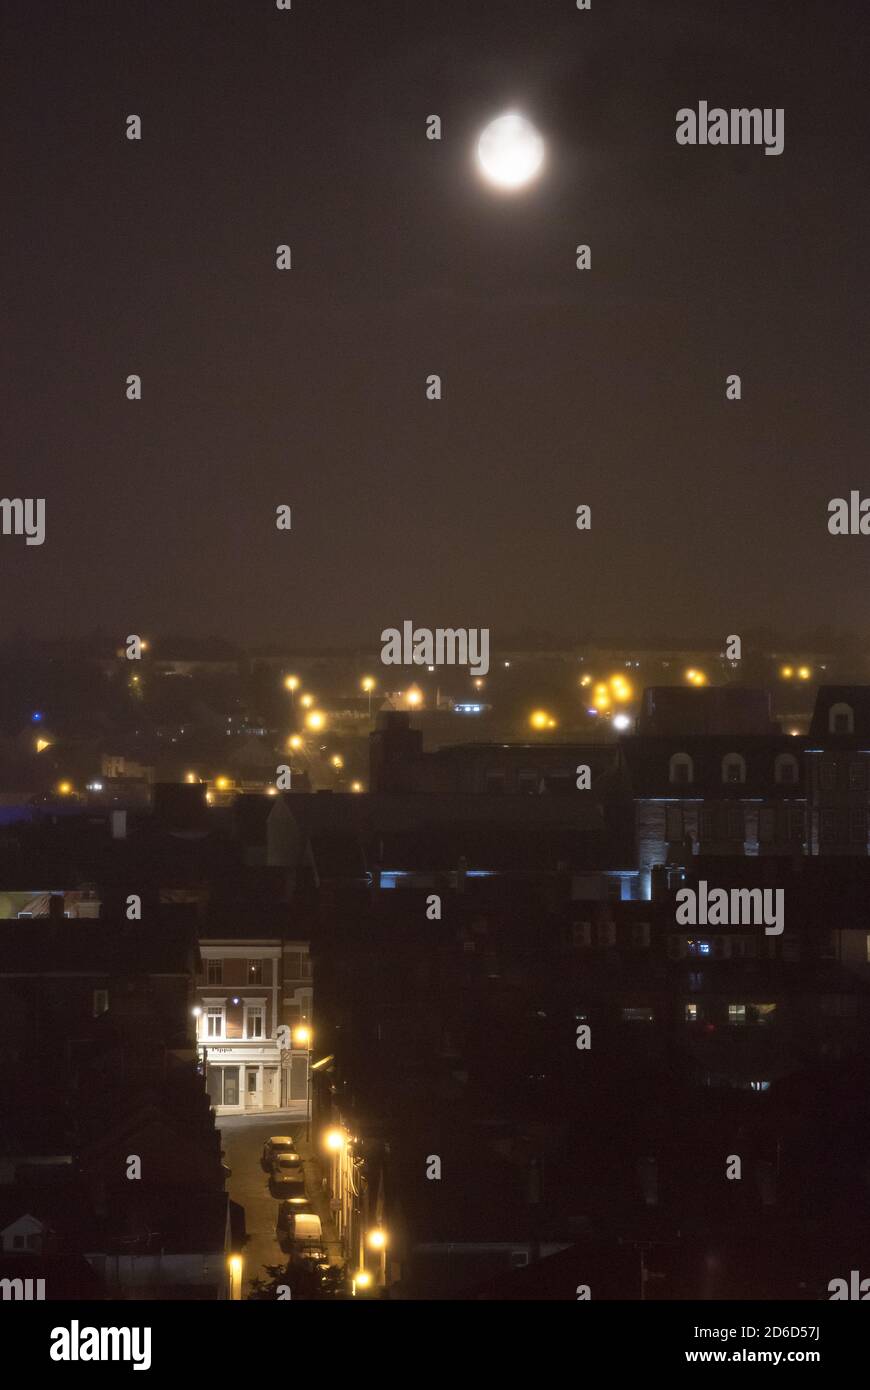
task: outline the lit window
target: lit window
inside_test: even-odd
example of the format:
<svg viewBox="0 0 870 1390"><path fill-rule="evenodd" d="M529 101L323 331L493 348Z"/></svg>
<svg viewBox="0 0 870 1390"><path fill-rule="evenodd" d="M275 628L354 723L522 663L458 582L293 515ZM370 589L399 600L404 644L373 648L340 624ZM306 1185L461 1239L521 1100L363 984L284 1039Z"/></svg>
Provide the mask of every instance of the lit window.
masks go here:
<svg viewBox="0 0 870 1390"><path fill-rule="evenodd" d="M628 1007L622 1009L622 1019L626 1022L639 1022L650 1023L654 1022L654 1012L651 1008L637 1007Z"/></svg>
<svg viewBox="0 0 870 1390"><path fill-rule="evenodd" d="M707 956L711 954L711 944L709 940L687 939L687 954L691 956Z"/></svg>
<svg viewBox="0 0 870 1390"><path fill-rule="evenodd" d="M223 964L222 960L208 959L206 962L206 982L209 984L223 984Z"/></svg>
<svg viewBox="0 0 870 1390"><path fill-rule="evenodd" d="M223 1015L224 1011L222 1006L209 1006L206 1013L206 1037L211 1039L223 1037Z"/></svg>
<svg viewBox="0 0 870 1390"><path fill-rule="evenodd" d="M747 1012L745 1004L728 1004L728 1022L732 1025L744 1025L747 1020Z"/></svg>
<svg viewBox="0 0 870 1390"><path fill-rule="evenodd" d="M105 989L100 989L93 992L93 1016L98 1017L108 1011L109 1005L109 992Z"/></svg>
<svg viewBox="0 0 870 1390"><path fill-rule="evenodd" d="M694 1003L687 1003L685 1006L685 1021L688 1023L693 1023L698 1021L699 1013L698 1005Z"/></svg>
<svg viewBox="0 0 870 1390"><path fill-rule="evenodd" d="M264 976L264 962L260 959L248 961L248 973L247 980L248 984L262 984Z"/></svg>
<svg viewBox="0 0 870 1390"><path fill-rule="evenodd" d="M264 1010L262 1006L258 1005L248 1005L245 1012L246 1016L246 1037L250 1039L255 1038L262 1038L264 1035Z"/></svg>

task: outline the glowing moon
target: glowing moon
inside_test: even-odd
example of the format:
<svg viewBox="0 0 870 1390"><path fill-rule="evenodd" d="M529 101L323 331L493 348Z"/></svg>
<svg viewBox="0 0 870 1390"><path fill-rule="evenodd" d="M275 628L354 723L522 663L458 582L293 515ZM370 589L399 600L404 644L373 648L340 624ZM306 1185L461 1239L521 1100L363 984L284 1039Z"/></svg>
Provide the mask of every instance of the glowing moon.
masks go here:
<svg viewBox="0 0 870 1390"><path fill-rule="evenodd" d="M477 147L477 158L481 171L488 180L499 187L510 190L517 189L529 183L539 172L544 160L545 151L544 140L529 120L517 112L509 112L493 120L481 133Z"/></svg>

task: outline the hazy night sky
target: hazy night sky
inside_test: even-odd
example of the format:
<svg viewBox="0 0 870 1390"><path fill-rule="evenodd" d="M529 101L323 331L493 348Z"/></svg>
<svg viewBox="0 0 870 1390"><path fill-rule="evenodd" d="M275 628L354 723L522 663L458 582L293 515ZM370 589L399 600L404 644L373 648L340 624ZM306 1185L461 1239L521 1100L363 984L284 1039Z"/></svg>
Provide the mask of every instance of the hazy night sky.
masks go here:
<svg viewBox="0 0 870 1390"><path fill-rule="evenodd" d="M764 621L793 630L832 620L861 630L870 622L870 539L828 536L827 500L870 485L867 449L868 6L865 0L595 0L587 14L568 0L299 0L284 14L270 0L4 0L1 81L4 173L2 495L47 498L46 544L0 536L1 633L23 626L44 637L91 630L217 632L241 642L376 643L381 628L402 623L491 627L493 637L533 627L572 637L737 631ZM480 126L507 107L521 107L551 143L548 172L526 192L506 198L481 183L470 158ZM785 152L676 145L675 111L698 104L785 108ZM725 375L742 374L743 401L725 401ZM446 399L426 401L425 377L441 373ZM142 374L143 401L125 400L126 376ZM293 531L275 530L277 504L293 507ZM577 504L592 505L592 532L575 530ZM293 271L275 270L275 247L292 246ZM574 247L592 245L592 271L576 270ZM125 139L125 118L142 116L143 141ZM430 113L443 118L441 143L424 138Z"/></svg>

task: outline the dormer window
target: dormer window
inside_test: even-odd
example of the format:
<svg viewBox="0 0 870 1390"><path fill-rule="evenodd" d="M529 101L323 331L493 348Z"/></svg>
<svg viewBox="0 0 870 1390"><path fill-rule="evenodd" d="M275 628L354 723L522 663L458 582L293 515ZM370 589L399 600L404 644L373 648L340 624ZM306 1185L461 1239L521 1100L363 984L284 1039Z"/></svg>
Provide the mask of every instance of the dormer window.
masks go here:
<svg viewBox="0 0 870 1390"><path fill-rule="evenodd" d="M796 757L789 753L783 753L776 756L774 767L775 780L778 784L793 785L798 782L799 769Z"/></svg>
<svg viewBox="0 0 870 1390"><path fill-rule="evenodd" d="M746 766L744 757L737 753L729 753L722 759L722 782L727 783L744 783L746 779Z"/></svg>
<svg viewBox="0 0 870 1390"><path fill-rule="evenodd" d="M693 763L691 757L685 753L676 753L670 758L669 769L669 781L673 784L689 784L693 782Z"/></svg>
<svg viewBox="0 0 870 1390"><path fill-rule="evenodd" d="M829 709L829 732L837 734L854 734L854 712L851 706L843 702L839 702L832 705Z"/></svg>

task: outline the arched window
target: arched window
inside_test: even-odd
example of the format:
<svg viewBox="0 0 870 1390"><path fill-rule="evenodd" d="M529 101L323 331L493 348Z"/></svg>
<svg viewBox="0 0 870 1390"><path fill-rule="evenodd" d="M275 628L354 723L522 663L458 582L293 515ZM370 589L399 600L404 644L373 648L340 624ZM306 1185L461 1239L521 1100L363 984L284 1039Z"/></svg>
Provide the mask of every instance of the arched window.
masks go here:
<svg viewBox="0 0 870 1390"><path fill-rule="evenodd" d="M829 709L829 732L839 734L854 734L854 713L852 707L843 702L832 704Z"/></svg>
<svg viewBox="0 0 870 1390"><path fill-rule="evenodd" d="M745 759L738 753L727 753L722 760L722 781L726 783L743 783L746 779L746 770Z"/></svg>
<svg viewBox="0 0 870 1390"><path fill-rule="evenodd" d="M693 782L693 763L691 757L685 753L676 753L670 757L669 768L669 781L673 784L687 784Z"/></svg>
<svg viewBox="0 0 870 1390"><path fill-rule="evenodd" d="M776 756L774 768L775 781L780 784L794 784L798 783L799 769L797 757L789 753L782 753Z"/></svg>

